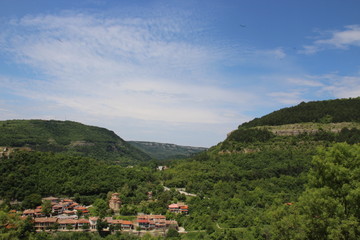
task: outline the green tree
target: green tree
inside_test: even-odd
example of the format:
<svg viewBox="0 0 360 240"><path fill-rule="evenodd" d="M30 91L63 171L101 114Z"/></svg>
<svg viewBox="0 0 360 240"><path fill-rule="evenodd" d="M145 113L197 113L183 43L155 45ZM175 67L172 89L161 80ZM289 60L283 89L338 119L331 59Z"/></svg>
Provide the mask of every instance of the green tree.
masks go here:
<svg viewBox="0 0 360 240"><path fill-rule="evenodd" d="M42 206L42 210L41 208L43 214L47 216L49 216L51 214L52 210L52 208L51 201L47 200L45 200L41 206Z"/></svg>
<svg viewBox="0 0 360 240"><path fill-rule="evenodd" d="M169 229L166 235L166 238L176 239L180 237L180 235L176 229L174 228L169 228Z"/></svg>
<svg viewBox="0 0 360 240"><path fill-rule="evenodd" d="M33 193L35 194L31 194L27 196L26 196L22 202L22 207L25 209L35 208L37 206L41 205L42 201L41 200L41 195L37 194Z"/></svg>
<svg viewBox="0 0 360 240"><path fill-rule="evenodd" d="M35 229L33 221L30 217L28 217L23 221L21 222L19 226L17 231L18 233L19 239L26 239L31 233L35 233Z"/></svg>
<svg viewBox="0 0 360 240"><path fill-rule="evenodd" d="M358 239L360 235L360 145L350 145L343 143L339 143L328 149L324 148L320 149L318 154L313 159L313 166L308 175L309 180L307 188L305 192L301 197L299 201L300 207L305 219L305 230L308 234L307 238L318 239Z"/></svg>
<svg viewBox="0 0 360 240"><path fill-rule="evenodd" d="M109 209L107 204L105 200L101 199L96 199L93 205L93 211L94 215L101 217L99 218L104 218L106 216L107 212L108 208Z"/></svg>

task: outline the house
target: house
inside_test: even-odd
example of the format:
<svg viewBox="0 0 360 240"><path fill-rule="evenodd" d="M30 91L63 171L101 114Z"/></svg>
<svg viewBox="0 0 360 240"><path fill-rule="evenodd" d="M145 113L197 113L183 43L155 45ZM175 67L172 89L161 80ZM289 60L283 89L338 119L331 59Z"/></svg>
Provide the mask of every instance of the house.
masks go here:
<svg viewBox="0 0 360 240"><path fill-rule="evenodd" d="M188 214L188 205L186 205L183 203L178 203L174 204L171 204L168 206L168 210L173 213L177 213Z"/></svg>
<svg viewBox="0 0 360 240"><path fill-rule="evenodd" d="M99 218L100 217L90 217L89 220L90 224L90 228L92 229L96 229L97 222Z"/></svg>
<svg viewBox="0 0 360 240"><path fill-rule="evenodd" d="M73 208L75 209L73 210L77 210L75 211L80 212L85 215L89 213L89 211L87 207L83 206L77 206Z"/></svg>
<svg viewBox="0 0 360 240"><path fill-rule="evenodd" d="M158 165L157 170L162 171L164 171L170 168L167 166L159 166Z"/></svg>
<svg viewBox="0 0 360 240"><path fill-rule="evenodd" d="M64 210L63 213L64 214L69 216L72 215L76 215L76 211L66 210Z"/></svg>
<svg viewBox="0 0 360 240"><path fill-rule="evenodd" d="M137 221L136 219L137 226L141 228L142 229L150 230L155 229L162 229L166 227L166 217L162 215L146 215L142 214L137 216Z"/></svg>
<svg viewBox="0 0 360 240"><path fill-rule="evenodd" d="M187 205L183 205L181 206L180 207L180 212L183 214L188 214L188 206Z"/></svg>
<svg viewBox="0 0 360 240"><path fill-rule="evenodd" d="M119 230L121 229L122 221L123 220L113 219L109 219L111 220L107 220L107 221L109 225L110 226L114 227L113 229Z"/></svg>
<svg viewBox="0 0 360 240"><path fill-rule="evenodd" d="M35 210L33 209L27 209L23 211L23 216L25 216L28 217L26 216L35 217Z"/></svg>
<svg viewBox="0 0 360 240"><path fill-rule="evenodd" d="M53 217L47 218L48 217L43 217L41 218L35 218L34 221L35 229L38 231L42 230L46 230L53 226L58 220L58 219Z"/></svg>
<svg viewBox="0 0 360 240"><path fill-rule="evenodd" d="M143 219L140 219L136 220L137 225L140 229L145 230L149 230L150 228L150 221L148 220Z"/></svg>
<svg viewBox="0 0 360 240"><path fill-rule="evenodd" d="M53 205L52 208L52 213L55 215L62 214L64 210L65 210L63 205L59 203L60 204Z"/></svg>
<svg viewBox="0 0 360 240"><path fill-rule="evenodd" d="M130 230L134 228L133 223L134 222L123 220L122 219L121 225L121 229L124 230Z"/></svg>
<svg viewBox="0 0 360 240"><path fill-rule="evenodd" d="M41 217L45 217L45 215L42 211L42 207L40 206L39 206L34 210L34 217L38 218Z"/></svg>
<svg viewBox="0 0 360 240"><path fill-rule="evenodd" d="M90 229L90 221L88 219L80 218L82 219L78 219L77 222L77 228L83 229L82 228L87 225L88 225Z"/></svg>
<svg viewBox="0 0 360 240"><path fill-rule="evenodd" d="M58 219L59 229L62 230L67 230L69 228L71 229L75 229L77 224L77 220L73 219Z"/></svg>

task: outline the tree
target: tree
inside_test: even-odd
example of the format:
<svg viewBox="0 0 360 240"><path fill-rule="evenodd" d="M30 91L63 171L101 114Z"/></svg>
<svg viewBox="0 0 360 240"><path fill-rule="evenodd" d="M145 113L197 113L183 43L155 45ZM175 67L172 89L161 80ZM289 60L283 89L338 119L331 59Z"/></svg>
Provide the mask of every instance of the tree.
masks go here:
<svg viewBox="0 0 360 240"><path fill-rule="evenodd" d="M101 199L96 199L93 205L93 213L101 218L104 218L106 215L108 208L108 206L105 200Z"/></svg>
<svg viewBox="0 0 360 240"><path fill-rule="evenodd" d="M106 235L104 231L103 230L104 228L108 228L109 226L108 222L106 221L101 220L103 219L98 219L96 227L97 230L100 235L100 236L104 237Z"/></svg>
<svg viewBox="0 0 360 240"><path fill-rule="evenodd" d="M166 235L166 238L178 238L180 235L176 229L171 227L171 229L170 227Z"/></svg>
<svg viewBox="0 0 360 240"><path fill-rule="evenodd" d="M27 196L26 196L22 202L22 207L25 209L35 208L37 206L41 205L42 201L41 200L41 195L37 194L31 194Z"/></svg>
<svg viewBox="0 0 360 240"><path fill-rule="evenodd" d="M17 231L18 231L19 240L20 239L26 239L31 233L35 233L35 229L33 219L32 221L31 217L27 217L24 221L21 222Z"/></svg>
<svg viewBox="0 0 360 240"><path fill-rule="evenodd" d="M316 239L357 239L360 235L360 145L350 145L343 143L339 143L328 149L324 148L320 149L318 154L313 159L313 166L308 175L308 185L304 194L300 197L299 204L301 208L300 211L304 216L305 230L308 234L307 238Z"/></svg>
<svg viewBox="0 0 360 240"><path fill-rule="evenodd" d="M51 214L52 210L52 208L51 201L47 200L45 200L41 206L42 206L42 209L41 210L44 215L49 216Z"/></svg>

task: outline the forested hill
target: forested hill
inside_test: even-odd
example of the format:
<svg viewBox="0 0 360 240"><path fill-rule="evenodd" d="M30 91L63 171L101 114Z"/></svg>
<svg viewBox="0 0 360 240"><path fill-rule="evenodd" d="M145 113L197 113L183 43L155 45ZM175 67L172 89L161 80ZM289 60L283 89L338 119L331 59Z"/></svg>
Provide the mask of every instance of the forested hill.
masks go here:
<svg viewBox="0 0 360 240"><path fill-rule="evenodd" d="M73 155L87 156L102 160L105 160L113 163L128 164L149 160L150 156L134 147L122 139L113 132L103 128L93 126L89 126L79 123L71 121L41 120L9 120L7 121L0 121L0 146L13 148L26 147L37 151L60 152L67 153Z"/></svg>
<svg viewBox="0 0 360 240"><path fill-rule="evenodd" d="M162 143L153 142L137 141L128 141L129 143L138 148L152 157L159 160L167 160L183 158L189 157L193 155L202 151L205 151L207 148L200 147L182 146L174 144Z"/></svg>
<svg viewBox="0 0 360 240"><path fill-rule="evenodd" d="M256 118L253 120L243 124L238 127L247 127L266 126L264 125L272 126L288 124L311 122L324 123L354 122L360 122L360 98L359 98L342 99L319 101L308 102L308 103L303 102L296 106L281 109L273 112L260 118Z"/></svg>
<svg viewBox="0 0 360 240"><path fill-rule="evenodd" d="M174 162L167 171L163 173L164 185L168 187L185 188L187 192L198 194L199 198L189 202L189 206L192 210L191 215L191 221L186 219L182 222L187 230L205 229L212 239L313 239L311 236L320 224L326 225L328 220L338 223L328 215L323 215L323 209L335 209L337 203L331 198L322 197L333 194L328 192L328 188L313 195L307 191L308 183L317 178L323 181L321 174L327 174L327 179L340 179L337 175L353 177L350 173L354 167L359 165L360 158L351 156L359 150L360 136L360 99L342 99L328 101L304 103L291 108L282 109L263 117L242 125L236 130L229 134L226 140L211 148L189 159ZM323 159L328 148L333 146L335 150L328 150L336 155L335 163L328 163ZM328 237L327 233L322 232L325 237L316 239L358 239L360 232L356 233L356 238ZM312 213L301 212L296 216L299 203L306 209L314 208ZM355 161L344 168L340 168L341 164L347 165L346 160ZM354 222L360 223L360 215L356 215ZM358 177L354 186L360 186L360 182ZM343 190L348 186L345 178ZM348 176L345 168L351 169ZM314 224L312 229L312 221L322 222ZM317 169L320 176L313 174ZM353 192L360 193L360 187ZM337 183L330 182L334 186L338 187ZM330 168L325 171L321 172L323 168ZM349 215L359 213L354 211ZM355 206L360 208L358 202ZM345 220L350 222L350 217ZM330 202L336 205L330 206Z"/></svg>

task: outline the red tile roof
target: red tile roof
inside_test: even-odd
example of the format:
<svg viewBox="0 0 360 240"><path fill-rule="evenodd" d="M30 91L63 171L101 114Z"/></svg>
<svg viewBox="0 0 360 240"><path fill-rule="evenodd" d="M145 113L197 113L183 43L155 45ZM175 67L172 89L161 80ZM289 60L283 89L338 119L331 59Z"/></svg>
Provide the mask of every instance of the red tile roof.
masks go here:
<svg viewBox="0 0 360 240"><path fill-rule="evenodd" d="M123 220L121 224L126 225L133 225L133 222L129 221Z"/></svg>
<svg viewBox="0 0 360 240"><path fill-rule="evenodd" d="M110 221L109 222L109 223L114 224L122 224L122 220L114 219Z"/></svg>
<svg viewBox="0 0 360 240"><path fill-rule="evenodd" d="M80 218L82 219L78 219L77 222L78 223L88 223L89 224L90 223L88 219Z"/></svg>
<svg viewBox="0 0 360 240"><path fill-rule="evenodd" d="M25 210L24 210L23 214L34 214L35 212L35 210L33 209L27 209Z"/></svg>
<svg viewBox="0 0 360 240"><path fill-rule="evenodd" d="M46 218L36 218L34 219L35 223L53 223L57 222L58 219L56 218L49 217L51 218L44 217ZM60 219L59 220L60 222Z"/></svg>
<svg viewBox="0 0 360 240"><path fill-rule="evenodd" d="M77 220L71 219L58 219L58 223L61 224L76 224Z"/></svg>

